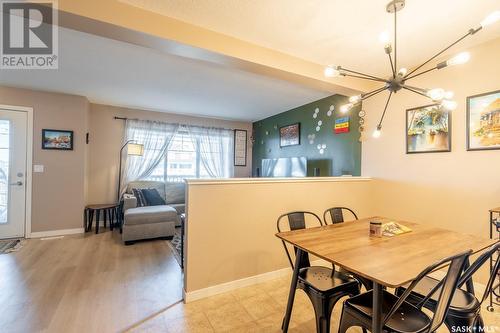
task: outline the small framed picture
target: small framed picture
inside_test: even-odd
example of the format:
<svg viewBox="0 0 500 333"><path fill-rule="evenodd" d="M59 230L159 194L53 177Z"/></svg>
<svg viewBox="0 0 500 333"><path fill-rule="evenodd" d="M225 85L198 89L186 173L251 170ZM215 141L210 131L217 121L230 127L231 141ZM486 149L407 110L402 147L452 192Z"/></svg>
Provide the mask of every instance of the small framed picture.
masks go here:
<svg viewBox="0 0 500 333"><path fill-rule="evenodd" d="M73 150L73 131L68 130L64 130L42 129L42 149L51 150Z"/></svg>
<svg viewBox="0 0 500 333"><path fill-rule="evenodd" d="M281 127L280 127L279 131L280 137L280 147L285 147L289 146L300 145L300 123L296 123L294 124L289 125Z"/></svg>
<svg viewBox="0 0 500 333"><path fill-rule="evenodd" d="M500 149L500 90L467 97L467 150L491 150Z"/></svg>
<svg viewBox="0 0 500 333"><path fill-rule="evenodd" d="M246 166L247 152L247 132L248 131L244 130L235 129L234 132L234 166Z"/></svg>
<svg viewBox="0 0 500 333"><path fill-rule="evenodd" d="M414 108L406 110L406 154L438 152L451 152L451 117L449 112L444 110L436 104Z"/></svg>

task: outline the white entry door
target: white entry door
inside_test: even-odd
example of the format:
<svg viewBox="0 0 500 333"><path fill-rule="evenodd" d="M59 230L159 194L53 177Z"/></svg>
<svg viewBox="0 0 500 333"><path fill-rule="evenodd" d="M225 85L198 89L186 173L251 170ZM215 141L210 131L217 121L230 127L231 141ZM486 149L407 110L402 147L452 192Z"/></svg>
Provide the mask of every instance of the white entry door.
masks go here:
<svg viewBox="0 0 500 333"><path fill-rule="evenodd" d="M25 112L0 109L0 239L20 237L24 237L25 233L26 203L26 175L27 153L27 113Z"/></svg>

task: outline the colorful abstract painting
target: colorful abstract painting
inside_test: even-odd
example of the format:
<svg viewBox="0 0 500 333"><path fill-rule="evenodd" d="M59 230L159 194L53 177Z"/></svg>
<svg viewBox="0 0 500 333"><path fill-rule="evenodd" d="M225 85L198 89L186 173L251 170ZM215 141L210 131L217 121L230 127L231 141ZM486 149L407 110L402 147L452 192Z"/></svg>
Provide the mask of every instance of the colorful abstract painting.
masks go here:
<svg viewBox="0 0 500 333"><path fill-rule="evenodd" d="M451 150L450 116L449 112L445 111L438 105L428 105L407 110L407 131L406 135L407 153L446 152L452 151Z"/></svg>
<svg viewBox="0 0 500 333"><path fill-rule="evenodd" d="M496 91L478 95L467 97L467 150L477 150L500 149L500 91Z"/></svg>

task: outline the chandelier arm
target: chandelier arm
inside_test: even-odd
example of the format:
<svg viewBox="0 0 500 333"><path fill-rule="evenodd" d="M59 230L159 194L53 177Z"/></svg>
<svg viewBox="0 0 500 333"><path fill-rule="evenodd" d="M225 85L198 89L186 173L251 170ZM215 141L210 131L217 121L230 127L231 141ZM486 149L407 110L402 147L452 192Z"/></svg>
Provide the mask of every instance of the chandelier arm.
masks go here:
<svg viewBox="0 0 500 333"><path fill-rule="evenodd" d="M391 99L391 97L393 93L392 91L391 91L386 102L383 113L379 122L378 127L380 127L381 126L387 110L389 103Z"/></svg>
<svg viewBox="0 0 500 333"><path fill-rule="evenodd" d="M467 33L448 46L440 51L436 54L420 65L409 72L406 76L407 77L416 71L424 66L437 57L452 47L457 44L470 35L474 34L476 30L472 29Z"/></svg>
<svg viewBox="0 0 500 333"><path fill-rule="evenodd" d="M421 72L413 75L406 78L405 77L405 81L409 80L415 77L425 74L434 70L438 69L438 67L437 66L432 68Z"/></svg>
<svg viewBox="0 0 500 333"><path fill-rule="evenodd" d="M392 58L390 53L388 53L388 55L390 63L391 69L393 74L393 78L397 77L396 76L395 65L393 63Z"/></svg>
<svg viewBox="0 0 500 333"><path fill-rule="evenodd" d="M407 87L409 86L402 85L402 88L410 91L425 97L428 98L430 97L425 94L416 90L412 87Z"/></svg>
<svg viewBox="0 0 500 333"><path fill-rule="evenodd" d="M375 81L383 82L387 82L386 80L375 78L368 77L355 75L344 73L339 74L343 76L344 76L357 78L370 80Z"/></svg>
<svg viewBox="0 0 500 333"><path fill-rule="evenodd" d="M396 76L397 66L397 14L396 3L395 0L393 4L394 12L394 67L393 74L394 72L394 77Z"/></svg>
<svg viewBox="0 0 500 333"><path fill-rule="evenodd" d="M365 94L362 94L362 96L361 100L365 100L387 89L387 87L383 86L385 87L382 87L373 91L369 92Z"/></svg>
<svg viewBox="0 0 500 333"><path fill-rule="evenodd" d="M342 71L355 74L361 75L367 77L371 77L369 78L380 80L384 82L388 82L388 81L382 78L367 74L366 74L359 72L344 68L339 66L339 70Z"/></svg>

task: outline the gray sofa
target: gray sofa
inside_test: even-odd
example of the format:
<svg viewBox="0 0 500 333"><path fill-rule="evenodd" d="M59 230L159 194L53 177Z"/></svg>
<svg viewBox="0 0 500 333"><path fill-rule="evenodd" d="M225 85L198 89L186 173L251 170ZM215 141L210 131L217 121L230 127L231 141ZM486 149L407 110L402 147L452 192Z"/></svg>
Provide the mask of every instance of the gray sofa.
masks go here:
<svg viewBox="0 0 500 333"><path fill-rule="evenodd" d="M177 182L135 181L128 184L126 192L123 197L124 202L123 204L124 218L122 239L127 245L136 240L174 236L175 226L180 226L180 214L185 213L185 184ZM137 207L137 199L133 194L133 188L139 189L148 188L155 188L168 205L156 206Z"/></svg>

